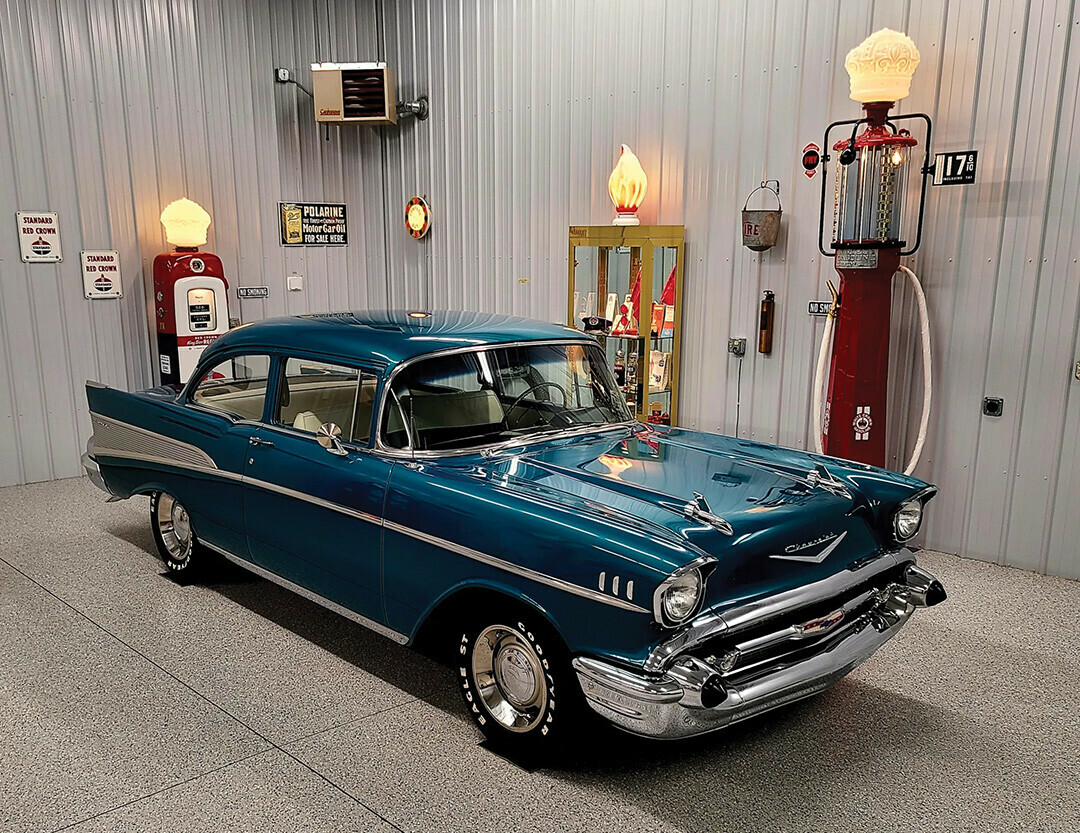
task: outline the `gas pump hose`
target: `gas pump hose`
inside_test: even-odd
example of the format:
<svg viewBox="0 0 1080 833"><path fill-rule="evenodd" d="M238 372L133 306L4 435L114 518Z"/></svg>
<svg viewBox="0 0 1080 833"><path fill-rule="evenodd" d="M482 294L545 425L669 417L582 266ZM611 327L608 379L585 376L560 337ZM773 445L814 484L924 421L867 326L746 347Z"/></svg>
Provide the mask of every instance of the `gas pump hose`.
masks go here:
<svg viewBox="0 0 1080 833"><path fill-rule="evenodd" d="M904 472L908 475L912 474L919 461L925 443L932 403L932 376L930 330L927 303L921 283L915 273L903 264L898 269L907 276L914 292L917 304L920 331L923 384L922 410L916 443ZM822 398L829 356L831 352L835 318L831 311L827 319L818 355L813 394L814 438L815 449L818 454L823 454L822 436L823 432Z"/></svg>

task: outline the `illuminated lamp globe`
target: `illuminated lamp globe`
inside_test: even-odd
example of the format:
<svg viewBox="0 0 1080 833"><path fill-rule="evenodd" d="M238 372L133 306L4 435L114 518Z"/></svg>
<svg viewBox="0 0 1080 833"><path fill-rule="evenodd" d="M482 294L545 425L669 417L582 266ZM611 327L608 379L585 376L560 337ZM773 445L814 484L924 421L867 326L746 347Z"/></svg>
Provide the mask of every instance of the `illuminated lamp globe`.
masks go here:
<svg viewBox="0 0 1080 833"><path fill-rule="evenodd" d="M179 248L195 248L207 243L207 230L211 222L211 215L197 203L186 198L182 198L167 205L160 215L160 221L165 229L167 242Z"/></svg>
<svg viewBox="0 0 1080 833"><path fill-rule="evenodd" d="M911 79L920 62L920 54L914 42L904 33L886 28L873 33L846 55L845 64L850 80L850 98L861 103L880 102L896 102L910 94Z"/></svg>
<svg viewBox="0 0 1080 833"><path fill-rule="evenodd" d="M623 226L635 226L640 224L636 213L644 199L647 188L647 177L637 157L626 144L622 144L620 156L611 173L608 184L609 194L617 214L612 225Z"/></svg>

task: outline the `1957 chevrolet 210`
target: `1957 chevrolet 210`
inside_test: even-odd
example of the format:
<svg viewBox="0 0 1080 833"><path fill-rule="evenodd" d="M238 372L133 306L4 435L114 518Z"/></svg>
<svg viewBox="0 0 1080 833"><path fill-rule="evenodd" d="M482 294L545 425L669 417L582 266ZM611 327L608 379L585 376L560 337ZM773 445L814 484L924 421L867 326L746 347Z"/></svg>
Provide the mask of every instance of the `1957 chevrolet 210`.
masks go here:
<svg viewBox="0 0 1080 833"><path fill-rule="evenodd" d="M218 554L403 644L442 638L455 658L454 669L469 713L487 736L523 751L549 750L589 708L615 725L639 735L673 738L708 732L820 691L849 673L896 633L918 607L938 604L947 593L903 545L917 533L934 486L882 469L729 437L635 422L595 341L571 329L510 317L462 313L359 312L274 319L234 329L207 349L187 386L129 393L87 383L94 432L83 462L94 483L117 499L149 494L151 527L165 565L177 574L197 574Z"/></svg>

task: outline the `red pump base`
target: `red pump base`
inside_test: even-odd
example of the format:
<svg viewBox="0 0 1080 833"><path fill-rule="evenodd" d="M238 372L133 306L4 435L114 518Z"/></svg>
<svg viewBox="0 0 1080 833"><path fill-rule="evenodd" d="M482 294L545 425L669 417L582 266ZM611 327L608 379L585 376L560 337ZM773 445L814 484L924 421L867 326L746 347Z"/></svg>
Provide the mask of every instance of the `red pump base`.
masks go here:
<svg viewBox="0 0 1080 833"><path fill-rule="evenodd" d="M892 279L900 264L899 248L877 249L878 266L874 268L836 268L840 275L840 306L837 312L828 390L823 425L823 448L825 454L881 467L885 467L885 452Z"/></svg>

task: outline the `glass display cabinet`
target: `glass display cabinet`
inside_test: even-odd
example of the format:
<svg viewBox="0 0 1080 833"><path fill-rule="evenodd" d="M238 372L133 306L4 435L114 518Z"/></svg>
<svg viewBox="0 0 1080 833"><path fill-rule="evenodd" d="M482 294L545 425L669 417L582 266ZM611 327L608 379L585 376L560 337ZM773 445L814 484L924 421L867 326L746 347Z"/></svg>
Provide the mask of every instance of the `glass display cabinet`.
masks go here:
<svg viewBox="0 0 1080 833"><path fill-rule="evenodd" d="M597 338L628 404L640 421L676 425L677 416L683 285L684 226L608 226L570 226L569 231L569 265L568 324Z"/></svg>

